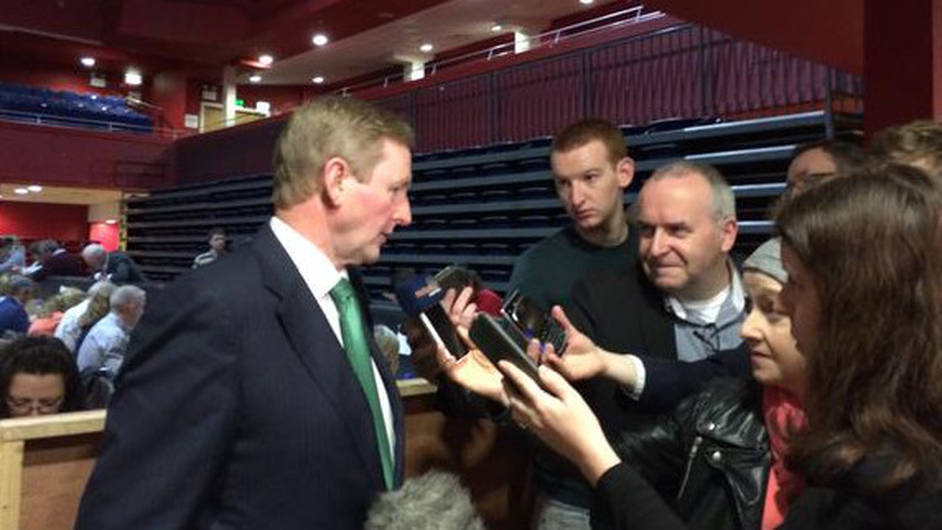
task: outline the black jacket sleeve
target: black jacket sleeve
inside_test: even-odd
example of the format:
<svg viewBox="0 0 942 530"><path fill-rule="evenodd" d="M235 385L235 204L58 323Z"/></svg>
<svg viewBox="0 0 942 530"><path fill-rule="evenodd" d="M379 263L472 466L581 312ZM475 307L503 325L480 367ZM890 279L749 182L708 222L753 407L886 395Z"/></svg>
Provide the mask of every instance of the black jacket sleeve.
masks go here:
<svg viewBox="0 0 942 530"><path fill-rule="evenodd" d="M670 410L686 397L698 392L712 379L719 377L734 377L748 379L752 378L748 346L743 342L738 348L719 352L715 355L699 361L691 362L643 356L639 356L646 368L645 385L638 403L646 410L656 412Z"/></svg>
<svg viewBox="0 0 942 530"><path fill-rule="evenodd" d="M680 520L647 481L642 477L628 464L622 463L608 470L600 479L594 491L592 511L592 528L613 528L617 530L683 530L687 526Z"/></svg>

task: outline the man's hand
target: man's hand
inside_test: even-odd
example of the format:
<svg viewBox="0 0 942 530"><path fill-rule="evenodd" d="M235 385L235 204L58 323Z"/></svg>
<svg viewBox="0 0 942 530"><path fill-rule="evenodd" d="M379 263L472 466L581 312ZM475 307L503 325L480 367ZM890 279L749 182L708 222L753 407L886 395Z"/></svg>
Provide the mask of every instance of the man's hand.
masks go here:
<svg viewBox="0 0 942 530"><path fill-rule="evenodd" d="M560 306L554 306L551 313L564 329L567 338L565 354L560 355L555 352L551 345L547 344L542 361L571 381L583 380L602 375L606 368L606 361L603 350L597 347L593 341L574 327Z"/></svg>
<svg viewBox="0 0 942 530"><path fill-rule="evenodd" d="M437 359L442 372L448 376L451 380L470 391L507 406L508 401L504 391L503 378L501 374L479 349L473 346L467 338L467 333L459 327L459 334L470 344L470 352L460 359L456 359L442 347L437 348Z"/></svg>
<svg viewBox="0 0 942 530"><path fill-rule="evenodd" d="M440 302L464 342L469 345L470 352L460 359L456 359L443 347L437 345L420 324L410 322L404 328L409 343L412 348L412 361L418 374L434 382L438 381L441 374L445 374L451 380L470 391L506 405L507 399L503 389L502 375L484 355L468 338L467 331L477 312L477 307L471 300L473 296L473 288L467 287L457 293L452 289L448 289Z"/></svg>
<svg viewBox="0 0 942 530"><path fill-rule="evenodd" d="M474 295L472 286L466 286L458 293L453 289L448 289L445 293L440 303L456 327L462 327L465 329L470 329L471 324L477 312L477 305L471 301Z"/></svg>

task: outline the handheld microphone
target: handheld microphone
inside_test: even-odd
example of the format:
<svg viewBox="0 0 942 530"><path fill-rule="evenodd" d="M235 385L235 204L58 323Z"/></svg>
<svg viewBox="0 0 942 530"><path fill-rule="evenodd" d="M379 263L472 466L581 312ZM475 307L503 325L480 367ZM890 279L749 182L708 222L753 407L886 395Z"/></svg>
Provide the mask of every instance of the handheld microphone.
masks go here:
<svg viewBox="0 0 942 530"><path fill-rule="evenodd" d="M423 276L416 276L397 285L395 289L398 303L406 314L420 322L428 334L439 346L443 347L453 356L457 359L468 353L468 349L458 334L448 315L439 303L444 293L441 287L435 281Z"/></svg>

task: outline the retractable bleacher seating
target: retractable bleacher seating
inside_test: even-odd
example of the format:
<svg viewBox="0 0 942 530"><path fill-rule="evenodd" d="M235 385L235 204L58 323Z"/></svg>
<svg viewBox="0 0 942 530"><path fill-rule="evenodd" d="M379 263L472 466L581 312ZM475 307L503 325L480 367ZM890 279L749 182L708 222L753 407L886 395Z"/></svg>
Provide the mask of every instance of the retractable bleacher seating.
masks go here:
<svg viewBox="0 0 942 530"><path fill-rule="evenodd" d="M374 303L374 309L388 315L397 311L385 295L390 291L390 276L404 267L419 273L432 272L452 263L466 264L478 271L487 286L504 293L517 255L569 222L555 194L548 161L549 142L546 138L533 141L415 156L414 179L410 194L414 223L393 233L378 264L363 269ZM642 182L660 165L680 158L714 164L727 178L735 191L740 222L739 249L745 253L765 239L772 227L767 218L769 205L785 188L785 174L792 150L797 144L823 138L830 125L840 135L855 135L860 128L860 118L833 116L817 111L791 115L727 122L714 119L662 121L647 127L626 127L628 149L636 161L636 177L626 197L626 205L633 202ZM205 234L212 226L221 226L236 239L250 235L271 215L269 175L256 175L160 192L128 203L128 243L130 252L152 278L168 280L189 269L192 258L205 249Z"/></svg>

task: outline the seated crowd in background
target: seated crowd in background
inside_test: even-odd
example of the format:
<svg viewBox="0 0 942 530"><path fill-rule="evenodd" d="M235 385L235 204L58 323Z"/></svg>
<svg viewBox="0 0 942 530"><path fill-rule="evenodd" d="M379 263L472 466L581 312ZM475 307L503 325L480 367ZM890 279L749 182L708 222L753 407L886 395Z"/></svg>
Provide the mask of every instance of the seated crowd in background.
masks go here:
<svg viewBox="0 0 942 530"><path fill-rule="evenodd" d="M44 398L28 413L49 414L60 410L52 406L57 401L47 396L55 393L54 377L13 376L20 372L31 374L61 374L61 385L69 396L78 391L80 408L100 408L106 406L114 389L114 381L122 365L130 334L144 310L145 292L139 287L131 285L118 286L106 281L95 282L87 293L76 288L64 287L56 294L45 300L33 297L36 283L22 275L0 277L0 329L4 330L0 342L1 356L5 361L2 375L5 386L20 381L7 396L10 403L24 402L22 389L42 386ZM61 410L76 410L71 397L63 401L69 405ZM72 390L73 371L79 390Z"/></svg>

